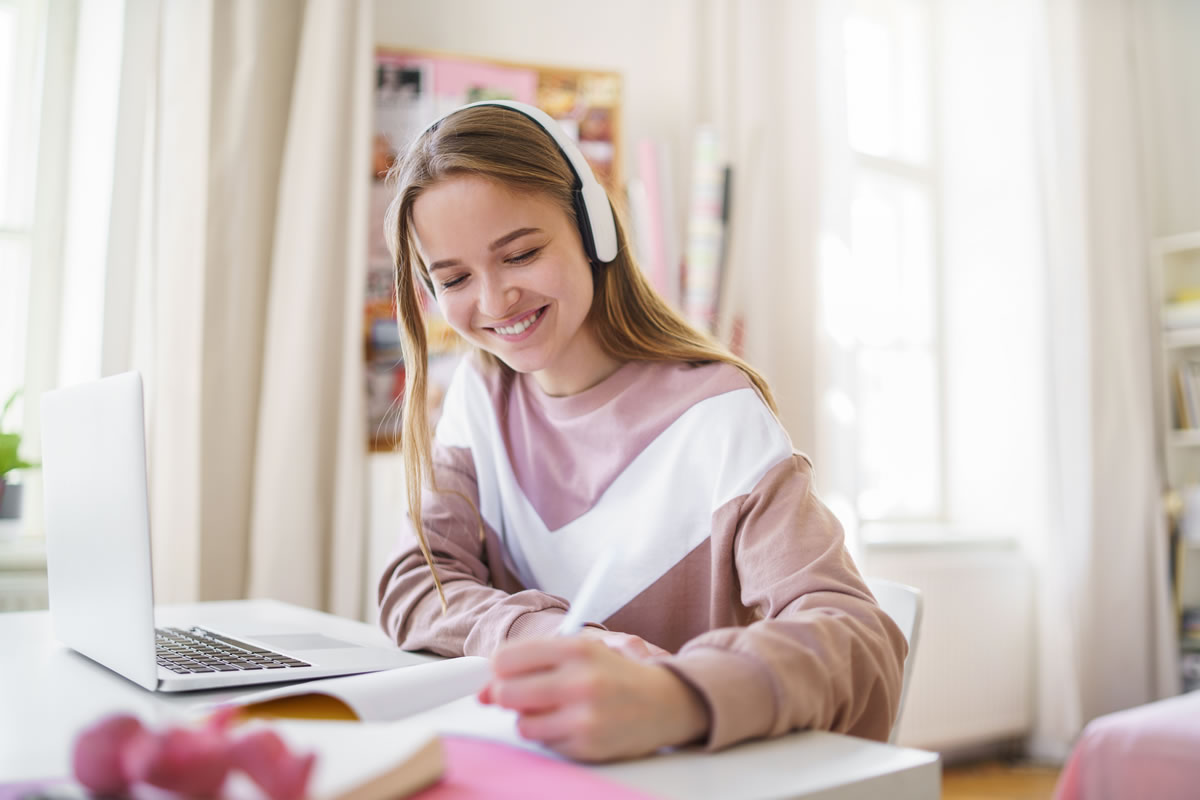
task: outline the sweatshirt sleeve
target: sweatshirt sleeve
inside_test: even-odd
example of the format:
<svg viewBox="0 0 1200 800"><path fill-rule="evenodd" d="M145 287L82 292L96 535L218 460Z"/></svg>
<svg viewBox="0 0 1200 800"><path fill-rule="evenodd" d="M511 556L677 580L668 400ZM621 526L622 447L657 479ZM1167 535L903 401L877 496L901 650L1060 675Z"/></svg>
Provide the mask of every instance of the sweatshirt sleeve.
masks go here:
<svg viewBox="0 0 1200 800"><path fill-rule="evenodd" d="M770 470L752 491L724 505L715 512L712 543L715 558L732 560L742 603L760 618L745 627L719 628L697 636L661 662L699 693L709 709L711 724L706 747L715 750L746 739L778 735L796 729L830 730L885 741L898 709L907 644L900 629L876 603L845 548L841 525L813 493L811 468L804 456L794 455Z"/></svg>
<svg viewBox="0 0 1200 800"><path fill-rule="evenodd" d="M427 650L443 656L490 655L503 641L550 634L558 625L568 606L563 599L539 591L523 589L504 567L498 540L489 532L480 537L479 499L471 450L434 443L434 469L439 491L424 490L422 512L428 542L446 597L448 609L443 613L431 571L421 552L410 521L406 514L396 553L381 576L378 592L380 623L389 637L404 649Z"/></svg>

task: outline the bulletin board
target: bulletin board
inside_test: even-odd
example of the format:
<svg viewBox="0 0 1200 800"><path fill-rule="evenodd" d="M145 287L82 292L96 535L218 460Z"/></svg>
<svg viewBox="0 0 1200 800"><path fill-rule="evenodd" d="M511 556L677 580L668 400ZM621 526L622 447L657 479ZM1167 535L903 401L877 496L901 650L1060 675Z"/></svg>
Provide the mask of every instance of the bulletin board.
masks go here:
<svg viewBox="0 0 1200 800"><path fill-rule="evenodd" d="M364 303L364 357L366 362L367 426L370 450L389 450L397 448L405 377L395 312L393 265L382 233L384 216L392 191L384 179L397 157L434 120L463 104L491 99L514 100L534 105L549 113L574 139L600 181L616 196L622 163L619 137L621 81L620 73L508 62L462 55L381 47L375 52L374 132L366 297ZM445 386L463 349L455 334L438 314L432 298L426 294L421 299L426 312L430 357L430 406L435 421Z"/></svg>

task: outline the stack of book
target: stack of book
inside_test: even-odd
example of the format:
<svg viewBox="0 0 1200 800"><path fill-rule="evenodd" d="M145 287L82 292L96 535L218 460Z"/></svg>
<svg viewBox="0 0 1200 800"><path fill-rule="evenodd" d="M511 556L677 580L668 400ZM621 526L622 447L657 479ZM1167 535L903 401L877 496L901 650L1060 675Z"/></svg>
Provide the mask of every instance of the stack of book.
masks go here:
<svg viewBox="0 0 1200 800"><path fill-rule="evenodd" d="M637 147L637 170L628 183L627 190L634 245L638 260L649 282L660 295L701 330L714 332L722 302L721 292L728 266L727 247L731 215L733 168L722 155L722 145L716 126L706 124L698 127L694 135L685 235L680 237L676 229L676 206L672 190L671 153L663 143L644 139Z"/></svg>
<svg viewBox="0 0 1200 800"><path fill-rule="evenodd" d="M1200 689L1200 608L1187 608L1181 612L1180 663L1184 692Z"/></svg>
<svg viewBox="0 0 1200 800"><path fill-rule="evenodd" d="M1176 417L1176 424L1179 429L1189 429L1200 428L1200 361L1185 361L1176 365L1173 374Z"/></svg>
<svg viewBox="0 0 1200 800"><path fill-rule="evenodd" d="M720 156L720 139L714 126L704 125L696 130L693 152L691 199L688 220L682 309L689 321L703 330L714 331L717 318L720 288L723 281L726 231L729 218L731 172Z"/></svg>
<svg viewBox="0 0 1200 800"><path fill-rule="evenodd" d="M1163 309L1163 327L1168 330L1179 330L1191 328L1200 328L1200 299L1196 298L1197 290L1193 289L1187 292L1178 293Z"/></svg>
<svg viewBox="0 0 1200 800"><path fill-rule="evenodd" d="M682 288L680 245L676 227L676 210L674 198L670 152L664 143L646 139L639 142L637 148L637 174L629 180L627 187L636 250L639 263L654 289L673 307L679 308Z"/></svg>

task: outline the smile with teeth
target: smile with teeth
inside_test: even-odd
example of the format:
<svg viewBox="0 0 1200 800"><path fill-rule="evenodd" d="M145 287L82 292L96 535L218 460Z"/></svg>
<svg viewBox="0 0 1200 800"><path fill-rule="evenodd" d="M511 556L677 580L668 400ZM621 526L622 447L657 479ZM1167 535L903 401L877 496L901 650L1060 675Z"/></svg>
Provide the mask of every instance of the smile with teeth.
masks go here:
<svg viewBox="0 0 1200 800"><path fill-rule="evenodd" d="M538 320L544 311L544 308L539 308L534 312L515 324L510 326L500 327L494 327L493 330L500 334L508 336L514 336L522 333Z"/></svg>

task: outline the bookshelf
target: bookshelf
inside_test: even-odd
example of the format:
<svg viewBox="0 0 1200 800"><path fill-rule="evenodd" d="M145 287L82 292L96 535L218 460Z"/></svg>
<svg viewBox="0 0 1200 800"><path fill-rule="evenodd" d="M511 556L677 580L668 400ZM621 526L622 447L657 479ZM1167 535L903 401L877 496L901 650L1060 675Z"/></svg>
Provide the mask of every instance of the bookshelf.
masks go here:
<svg viewBox="0 0 1200 800"><path fill-rule="evenodd" d="M1156 298L1160 305L1161 369L1164 403L1164 449L1170 525L1171 570L1177 628L1180 639L1180 669L1184 691L1200 688L1200 231L1160 238L1154 242L1152 254L1153 274L1157 283Z"/></svg>

